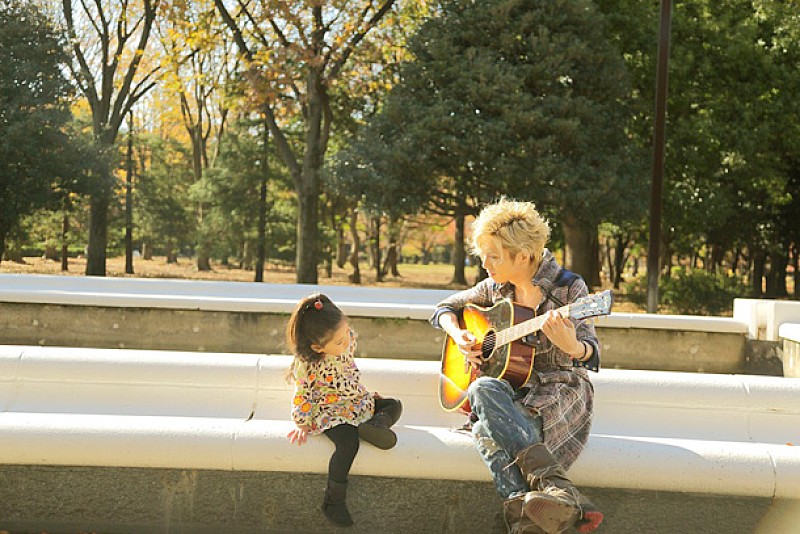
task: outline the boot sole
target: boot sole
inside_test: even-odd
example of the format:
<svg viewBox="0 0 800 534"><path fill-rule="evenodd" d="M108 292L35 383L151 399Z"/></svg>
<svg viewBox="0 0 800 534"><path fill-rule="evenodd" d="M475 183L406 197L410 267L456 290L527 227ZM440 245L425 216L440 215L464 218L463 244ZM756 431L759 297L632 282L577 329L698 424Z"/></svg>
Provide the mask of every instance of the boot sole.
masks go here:
<svg viewBox="0 0 800 534"><path fill-rule="evenodd" d="M387 428L382 428L368 423L364 423L358 427L359 437L378 448L385 450L393 448L397 442L397 436L393 431Z"/></svg>
<svg viewBox="0 0 800 534"><path fill-rule="evenodd" d="M546 494L538 494L526 500L523 506L524 513L540 528L547 533L560 533L573 526L580 517L579 511L576 507Z"/></svg>

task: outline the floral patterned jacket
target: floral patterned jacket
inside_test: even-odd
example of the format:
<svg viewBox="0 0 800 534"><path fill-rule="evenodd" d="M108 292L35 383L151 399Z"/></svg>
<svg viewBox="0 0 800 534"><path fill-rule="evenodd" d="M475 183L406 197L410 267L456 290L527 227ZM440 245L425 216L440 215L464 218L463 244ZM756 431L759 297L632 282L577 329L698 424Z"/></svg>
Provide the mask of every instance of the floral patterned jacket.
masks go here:
<svg viewBox="0 0 800 534"><path fill-rule="evenodd" d="M356 334L351 330L351 340L347 350L336 356L326 355L320 361L311 363L295 360L292 375L295 387L295 393L291 410L291 417L297 425L310 427L310 433L317 434L336 426L345 423L357 426L371 418L374 413L374 397L360 381L361 375L353 357L356 346Z"/></svg>

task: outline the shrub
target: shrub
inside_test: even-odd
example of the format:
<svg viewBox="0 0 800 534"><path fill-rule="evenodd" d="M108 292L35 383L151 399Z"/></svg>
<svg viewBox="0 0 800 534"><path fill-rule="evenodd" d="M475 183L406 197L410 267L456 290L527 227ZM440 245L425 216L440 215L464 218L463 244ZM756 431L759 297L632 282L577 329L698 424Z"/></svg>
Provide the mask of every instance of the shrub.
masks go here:
<svg viewBox="0 0 800 534"><path fill-rule="evenodd" d="M732 310L734 298L745 296L748 291L746 287L737 277L714 273L710 273L701 269L686 271L681 268L674 268L672 275L662 277L659 284L659 291L660 303L666 306L675 313L693 315L718 315ZM646 303L647 297L647 281L645 275L626 285L627 293L631 301L642 305Z"/></svg>

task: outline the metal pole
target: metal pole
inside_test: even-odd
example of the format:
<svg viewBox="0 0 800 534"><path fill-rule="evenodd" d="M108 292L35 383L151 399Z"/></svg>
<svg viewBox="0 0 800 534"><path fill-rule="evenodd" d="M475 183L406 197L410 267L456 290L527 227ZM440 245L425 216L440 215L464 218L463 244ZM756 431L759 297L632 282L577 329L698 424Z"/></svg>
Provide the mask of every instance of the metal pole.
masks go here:
<svg viewBox="0 0 800 534"><path fill-rule="evenodd" d="M127 152L126 170L125 219L125 270L126 274L134 274L133 259L133 244L132 240L133 230L132 214L133 210L133 196L132 192L134 167L133 158L133 111L131 110L128 116L128 127Z"/></svg>
<svg viewBox="0 0 800 534"><path fill-rule="evenodd" d="M653 155L650 220L649 245L647 264L647 313L656 313L659 301L658 286L660 271L660 257L662 197L665 151L665 125L668 85L668 72L672 0L662 0L660 16L660 34L657 63L655 115L654 120Z"/></svg>

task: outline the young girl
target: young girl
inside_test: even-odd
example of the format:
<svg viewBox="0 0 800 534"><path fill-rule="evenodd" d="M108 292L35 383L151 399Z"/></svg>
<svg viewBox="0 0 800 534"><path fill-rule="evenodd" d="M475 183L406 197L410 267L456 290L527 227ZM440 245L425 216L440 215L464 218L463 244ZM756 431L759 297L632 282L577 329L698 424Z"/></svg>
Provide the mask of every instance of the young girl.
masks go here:
<svg viewBox="0 0 800 534"><path fill-rule="evenodd" d="M356 334L350 329L346 316L326 295L316 293L300 301L292 313L287 326L287 344L295 356L288 375L294 381L295 391L291 413L296 426L287 436L291 443L304 444L308 435L323 433L335 444L335 450L329 462L327 487L322 507L325 516L338 526L351 526L353 522L346 504L346 494L349 472L359 448L359 437L381 449L391 449L396 443L397 437L390 428L400 417L402 406L398 400L379 397L378 393L370 393L360 381L360 374L353 357L356 346Z"/></svg>

